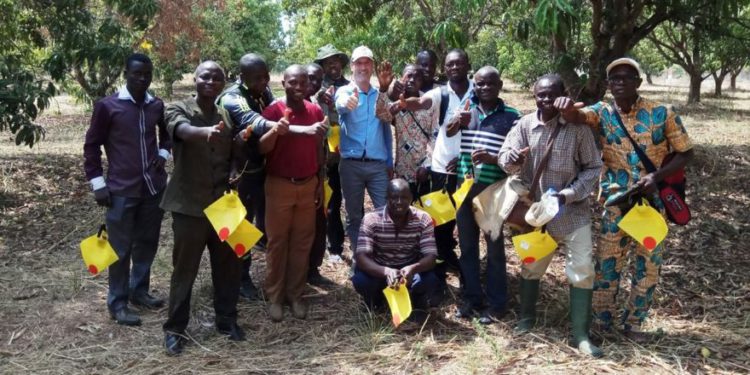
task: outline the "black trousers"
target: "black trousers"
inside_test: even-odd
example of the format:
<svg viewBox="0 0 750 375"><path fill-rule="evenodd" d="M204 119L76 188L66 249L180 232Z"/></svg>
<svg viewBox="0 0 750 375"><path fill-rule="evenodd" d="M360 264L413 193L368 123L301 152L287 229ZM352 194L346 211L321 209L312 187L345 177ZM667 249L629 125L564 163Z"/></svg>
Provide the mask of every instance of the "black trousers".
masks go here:
<svg viewBox="0 0 750 375"><path fill-rule="evenodd" d="M243 174L238 186L238 193L243 204L246 208L247 212L246 219L250 222L254 222L255 226L262 232L265 233L265 171L263 170L256 172ZM250 270L252 262L252 257L249 253L244 259L242 263L242 281L251 281ZM264 234L258 243L265 245L268 239Z"/></svg>
<svg viewBox="0 0 750 375"><path fill-rule="evenodd" d="M168 318L162 327L166 331L177 333L183 333L188 325L190 314L190 304L193 285L199 269L202 254L205 248L209 248L212 280L214 288L214 306L217 324L225 324L236 321L237 313L237 305L239 294L241 262L226 242L221 242L207 218L190 216L172 212L173 220L174 246L173 255L173 271L170 284Z"/></svg>

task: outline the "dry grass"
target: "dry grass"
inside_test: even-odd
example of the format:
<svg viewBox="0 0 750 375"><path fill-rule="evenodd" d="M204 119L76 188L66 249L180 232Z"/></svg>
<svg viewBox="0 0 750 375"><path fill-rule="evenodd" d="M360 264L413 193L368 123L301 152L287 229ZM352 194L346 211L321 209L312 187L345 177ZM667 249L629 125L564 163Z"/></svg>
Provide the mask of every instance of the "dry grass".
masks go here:
<svg viewBox="0 0 750 375"><path fill-rule="evenodd" d="M363 313L347 278L348 265L324 265L322 272L338 284L328 289L309 288L305 295L313 304L307 321L288 319L283 323L271 323L261 302L240 302L240 324L248 331L248 342L232 343L214 333L210 276L205 264L195 284L189 346L180 359L163 355L161 326L166 311L143 312L144 325L126 329L111 322L105 309L106 276L89 277L79 257L78 242L94 230L103 217L103 210L94 205L82 174L81 144L90 114L65 98L42 119L48 130L47 139L32 150L14 146L7 136L0 144L0 373L15 373L507 373L750 373L750 262L747 258L750 156L750 92L741 91L720 99L706 98L704 105L689 109L677 104L696 144L697 159L689 168L690 197L695 219L688 227L672 227L660 287L648 327L662 330L665 336L645 348L627 340L605 341L606 358L597 361L583 357L567 346L567 285L559 256L544 278L540 309L542 326L531 335L514 337L511 330L517 316L511 312L501 323L487 327L453 318L457 280L451 279L453 299L433 313L427 325L413 332L394 331L385 317ZM169 214L162 225L160 250L153 268L152 286L160 296L167 295L172 237ZM685 87L645 87L646 96L675 103L684 101ZM531 95L512 87L504 96L509 104L526 111L532 109ZM519 261L507 245L511 295L516 296ZM264 255L255 253L254 280L263 280ZM178 91L185 96L189 87L185 83Z"/></svg>

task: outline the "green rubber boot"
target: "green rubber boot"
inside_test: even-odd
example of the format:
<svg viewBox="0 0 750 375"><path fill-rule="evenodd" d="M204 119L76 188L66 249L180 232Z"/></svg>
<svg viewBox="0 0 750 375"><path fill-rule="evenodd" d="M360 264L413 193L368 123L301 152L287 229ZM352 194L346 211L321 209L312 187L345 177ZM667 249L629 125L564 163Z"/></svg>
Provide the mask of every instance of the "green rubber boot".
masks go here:
<svg viewBox="0 0 750 375"><path fill-rule="evenodd" d="M571 328L571 339L569 343L572 347L577 347L579 351L598 359L604 355L603 351L592 343L589 337L589 333L592 317L592 301L593 291L590 289L585 289L570 287L570 306Z"/></svg>
<svg viewBox="0 0 750 375"><path fill-rule="evenodd" d="M515 328L515 333L525 333L530 331L534 326L536 322L536 305L538 298L540 280L533 280L521 279L520 282L520 319Z"/></svg>

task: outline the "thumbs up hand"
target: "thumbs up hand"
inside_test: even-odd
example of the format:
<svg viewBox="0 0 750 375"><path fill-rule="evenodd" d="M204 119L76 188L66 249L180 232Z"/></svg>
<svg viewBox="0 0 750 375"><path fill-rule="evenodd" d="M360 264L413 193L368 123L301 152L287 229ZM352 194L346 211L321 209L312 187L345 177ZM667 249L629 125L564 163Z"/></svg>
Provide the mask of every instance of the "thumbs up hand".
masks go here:
<svg viewBox="0 0 750 375"><path fill-rule="evenodd" d="M352 94L347 100L346 106L350 111L355 109L358 106L359 102L359 91L357 87L356 86L353 90Z"/></svg>
<svg viewBox="0 0 750 375"><path fill-rule="evenodd" d="M213 126L202 128L205 129L206 136L206 140L209 144L218 135L224 130L225 126L224 122L220 121L219 123Z"/></svg>

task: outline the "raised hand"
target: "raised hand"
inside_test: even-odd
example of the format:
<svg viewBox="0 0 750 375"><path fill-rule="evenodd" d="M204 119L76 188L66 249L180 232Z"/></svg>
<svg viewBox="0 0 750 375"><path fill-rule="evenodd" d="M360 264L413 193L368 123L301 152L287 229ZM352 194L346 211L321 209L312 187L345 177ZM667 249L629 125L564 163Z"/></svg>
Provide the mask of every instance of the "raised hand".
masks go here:
<svg viewBox="0 0 750 375"><path fill-rule="evenodd" d="M359 102L359 91L357 87L355 87L352 92L352 94L347 100L346 107L351 111L355 109L358 106Z"/></svg>
<svg viewBox="0 0 750 375"><path fill-rule="evenodd" d="M392 65L389 61L385 60L380 65L377 70L377 75L379 83L379 90L382 92L386 92L390 86L394 78L394 74L392 70Z"/></svg>

